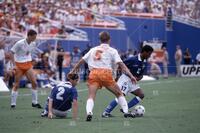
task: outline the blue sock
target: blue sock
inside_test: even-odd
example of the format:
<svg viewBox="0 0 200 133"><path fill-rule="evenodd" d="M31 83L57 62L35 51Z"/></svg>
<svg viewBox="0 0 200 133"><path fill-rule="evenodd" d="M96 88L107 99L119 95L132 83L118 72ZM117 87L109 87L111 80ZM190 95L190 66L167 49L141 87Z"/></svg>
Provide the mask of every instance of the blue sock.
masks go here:
<svg viewBox="0 0 200 133"><path fill-rule="evenodd" d="M45 104L44 110L48 112L48 104L49 100L48 98Z"/></svg>
<svg viewBox="0 0 200 133"><path fill-rule="evenodd" d="M129 100L128 107L129 108L130 108L134 106L140 102L142 100L138 97L134 97L130 102Z"/></svg>
<svg viewBox="0 0 200 133"><path fill-rule="evenodd" d="M116 100L115 99L106 107L105 112L110 113L118 104Z"/></svg>

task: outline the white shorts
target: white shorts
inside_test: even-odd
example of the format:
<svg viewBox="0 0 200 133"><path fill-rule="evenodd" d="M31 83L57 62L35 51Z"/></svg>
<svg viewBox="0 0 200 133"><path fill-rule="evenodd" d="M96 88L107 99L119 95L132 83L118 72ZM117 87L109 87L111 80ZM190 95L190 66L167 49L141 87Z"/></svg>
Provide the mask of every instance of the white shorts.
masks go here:
<svg viewBox="0 0 200 133"><path fill-rule="evenodd" d="M56 109L53 109L52 111L55 116L60 117L66 117L68 112L69 112L69 110L65 111L61 111Z"/></svg>
<svg viewBox="0 0 200 133"><path fill-rule="evenodd" d="M124 74L122 74L118 80L117 83L121 90L124 94L124 95L128 95L127 94L132 92L140 88L141 87L137 84L132 83L131 79L127 76Z"/></svg>

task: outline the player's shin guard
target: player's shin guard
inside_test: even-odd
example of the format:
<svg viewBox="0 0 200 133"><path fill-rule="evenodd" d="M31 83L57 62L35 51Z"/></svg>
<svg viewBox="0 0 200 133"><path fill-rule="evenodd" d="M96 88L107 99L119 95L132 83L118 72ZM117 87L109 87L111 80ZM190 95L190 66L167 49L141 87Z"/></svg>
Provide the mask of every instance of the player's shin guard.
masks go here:
<svg viewBox="0 0 200 133"><path fill-rule="evenodd" d="M93 99L89 98L87 101L86 106L86 111L88 116L89 114L92 115L93 114L92 111L94 106L94 102Z"/></svg>
<svg viewBox="0 0 200 133"><path fill-rule="evenodd" d="M32 95L32 103L34 104L38 104L38 94L37 90L31 89Z"/></svg>
<svg viewBox="0 0 200 133"><path fill-rule="evenodd" d="M104 112L110 113L113 109L117 106L118 102L115 98L106 108Z"/></svg>
<svg viewBox="0 0 200 133"><path fill-rule="evenodd" d="M142 99L139 97L138 96L134 97L130 102L129 100L128 107L129 108L130 108L134 106L139 103Z"/></svg>
<svg viewBox="0 0 200 133"><path fill-rule="evenodd" d="M124 96L120 96L119 98L118 96L118 102L122 109L124 113L128 113L128 107L127 102Z"/></svg>
<svg viewBox="0 0 200 133"><path fill-rule="evenodd" d="M11 105L16 105L17 98L18 96L18 92L17 91L13 91L12 89L11 96Z"/></svg>

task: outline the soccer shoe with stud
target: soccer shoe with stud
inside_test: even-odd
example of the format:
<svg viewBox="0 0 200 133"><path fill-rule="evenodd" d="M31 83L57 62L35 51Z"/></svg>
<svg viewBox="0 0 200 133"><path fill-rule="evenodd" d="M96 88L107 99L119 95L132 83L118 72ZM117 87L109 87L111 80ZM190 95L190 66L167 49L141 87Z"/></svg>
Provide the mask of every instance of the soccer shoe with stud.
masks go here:
<svg viewBox="0 0 200 133"><path fill-rule="evenodd" d="M103 112L102 117L105 118L113 117L113 115L107 112Z"/></svg>
<svg viewBox="0 0 200 133"><path fill-rule="evenodd" d="M86 118L86 121L91 121L92 119L92 115L93 114L89 113Z"/></svg>
<svg viewBox="0 0 200 133"><path fill-rule="evenodd" d="M120 112L123 113L124 113L123 109L120 109Z"/></svg>
<svg viewBox="0 0 200 133"><path fill-rule="evenodd" d="M15 109L16 105L11 105L11 109Z"/></svg>
<svg viewBox="0 0 200 133"><path fill-rule="evenodd" d="M48 115L48 113L45 109L43 112L42 110L41 117L47 117Z"/></svg>
<svg viewBox="0 0 200 133"><path fill-rule="evenodd" d="M129 113L124 113L124 117L127 118L135 118L136 117L135 114Z"/></svg>
<svg viewBox="0 0 200 133"><path fill-rule="evenodd" d="M35 104L32 103L32 107L33 107L37 108L42 109L42 107L39 103Z"/></svg>

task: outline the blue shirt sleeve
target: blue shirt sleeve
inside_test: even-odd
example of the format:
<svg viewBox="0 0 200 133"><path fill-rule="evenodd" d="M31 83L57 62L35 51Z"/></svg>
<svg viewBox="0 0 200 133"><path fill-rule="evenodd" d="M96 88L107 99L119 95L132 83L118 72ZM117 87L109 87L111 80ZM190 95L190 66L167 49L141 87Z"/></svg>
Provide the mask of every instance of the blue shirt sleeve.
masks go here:
<svg viewBox="0 0 200 133"><path fill-rule="evenodd" d="M58 88L54 87L51 92L50 96L48 96L52 99L54 99L56 97L56 93L57 89Z"/></svg>

